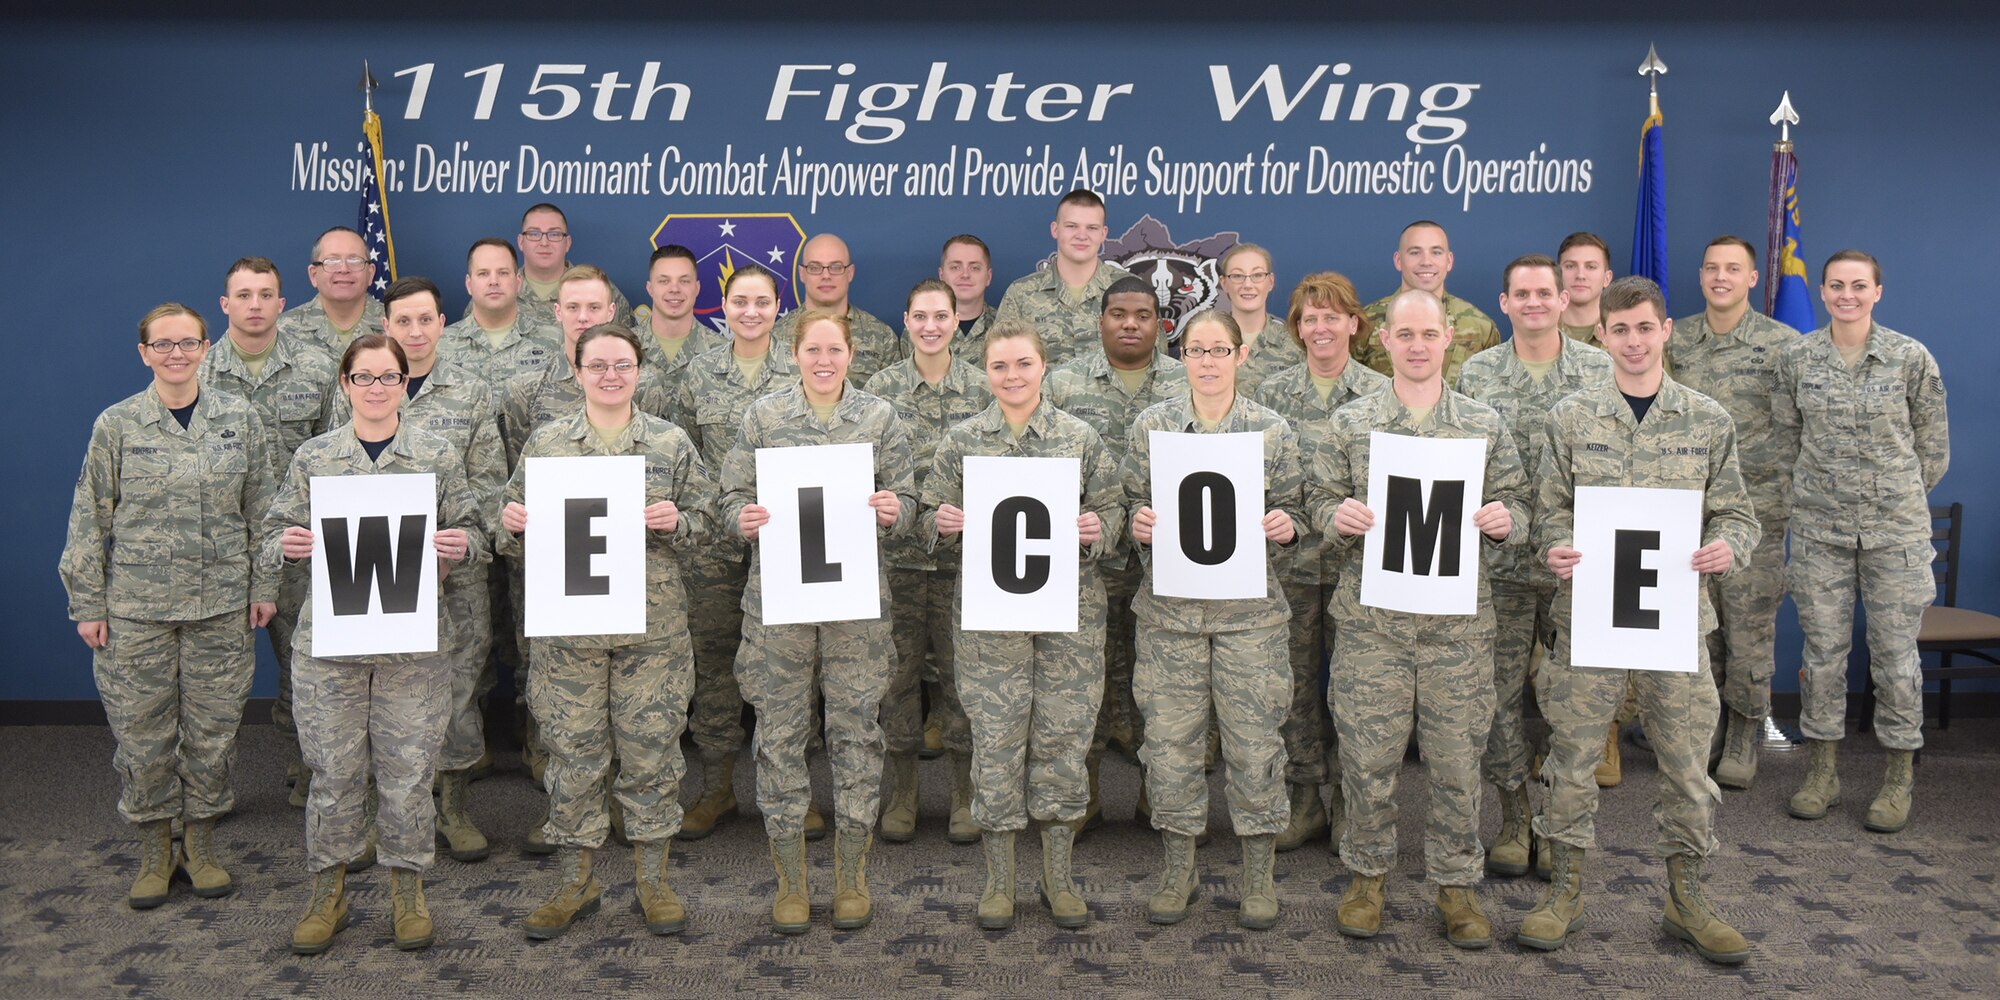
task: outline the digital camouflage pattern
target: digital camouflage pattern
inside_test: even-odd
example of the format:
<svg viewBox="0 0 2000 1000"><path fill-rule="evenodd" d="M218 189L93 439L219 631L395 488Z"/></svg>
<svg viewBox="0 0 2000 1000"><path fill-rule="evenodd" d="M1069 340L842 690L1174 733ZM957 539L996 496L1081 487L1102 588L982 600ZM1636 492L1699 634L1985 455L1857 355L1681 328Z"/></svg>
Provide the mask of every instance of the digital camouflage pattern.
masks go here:
<svg viewBox="0 0 2000 1000"><path fill-rule="evenodd" d="M1454 385L1464 361L1501 343L1497 327L1489 316L1470 303L1446 291L1437 296L1444 302L1454 339L1447 349L1443 376L1446 386ZM1393 375L1389 355L1376 334L1353 341L1351 354L1355 359L1384 375ZM1370 324L1370 329L1379 333L1385 325L1387 309L1396 296L1391 294L1367 305L1363 311Z"/></svg>
<svg viewBox="0 0 2000 1000"><path fill-rule="evenodd" d="M354 859L366 849L371 822L378 839L378 860L391 867L424 872L434 860L435 804L431 795L436 762L450 708L451 669L444 654L407 654L390 657L323 659L308 655L309 643L302 638L293 669L301 753L312 774L306 809L306 858L309 869L316 872ZM375 816L368 816L372 774Z"/></svg>
<svg viewBox="0 0 2000 1000"><path fill-rule="evenodd" d="M446 327L438 343L439 357L472 373L488 386L497 400L501 397L510 381L521 376L540 373L561 355L563 338L558 326L538 327L530 325L524 312L517 312L516 321L508 327L496 346L472 315Z"/></svg>
<svg viewBox="0 0 2000 1000"><path fill-rule="evenodd" d="M897 332L871 313L850 304L847 314L852 344L852 353L847 379L850 384L859 387L866 385L872 376L908 356L908 343ZM771 333L773 348L790 354L798 318L804 313L804 309L795 309L778 320Z"/></svg>
<svg viewBox="0 0 2000 1000"><path fill-rule="evenodd" d="M1237 372L1237 392L1256 397L1259 388L1264 381L1278 373L1303 363L1305 359L1304 350L1293 338L1284 319L1276 315L1268 315L1266 323L1261 331L1242 331L1246 341L1251 344L1245 360Z"/></svg>
<svg viewBox="0 0 2000 1000"><path fill-rule="evenodd" d="M1053 264L1016 280L1007 287L998 306L996 322L1016 320L1028 323L1042 336L1048 354L1047 363L1053 369L1073 359L1087 356L1101 345L1098 325L1102 296L1112 283L1129 275L1128 271L1110 261L1100 260L1092 276L1080 290L1067 287Z"/></svg>
<svg viewBox="0 0 2000 1000"><path fill-rule="evenodd" d="M281 313L277 321L278 338L314 344L337 360L356 334L383 331L384 309L380 301L371 296L364 298L362 314L354 328L343 332L334 326L328 315L322 298L316 295L312 300Z"/></svg>

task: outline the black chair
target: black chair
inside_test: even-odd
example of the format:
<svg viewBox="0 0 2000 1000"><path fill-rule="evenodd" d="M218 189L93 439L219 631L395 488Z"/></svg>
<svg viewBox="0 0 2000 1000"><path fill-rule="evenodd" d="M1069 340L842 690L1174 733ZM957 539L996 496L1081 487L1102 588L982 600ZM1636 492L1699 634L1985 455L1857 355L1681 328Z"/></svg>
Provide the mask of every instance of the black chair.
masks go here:
<svg viewBox="0 0 2000 1000"><path fill-rule="evenodd" d="M2000 660L1992 651L2000 651L2000 616L1957 606L1957 587L1963 520L1963 503L1953 503L1948 506L1931 506L1934 547L1939 547L1931 567L1941 591L1939 600L1925 610L1918 638L1919 654L1937 653L1938 665L1923 667L1923 680L1939 682L1938 727L1945 730L1949 727L1951 686L1954 679L2000 678ZM1869 673L1859 729L1865 731L1872 727L1875 684ZM1984 663L1956 666L1955 656L1971 656Z"/></svg>

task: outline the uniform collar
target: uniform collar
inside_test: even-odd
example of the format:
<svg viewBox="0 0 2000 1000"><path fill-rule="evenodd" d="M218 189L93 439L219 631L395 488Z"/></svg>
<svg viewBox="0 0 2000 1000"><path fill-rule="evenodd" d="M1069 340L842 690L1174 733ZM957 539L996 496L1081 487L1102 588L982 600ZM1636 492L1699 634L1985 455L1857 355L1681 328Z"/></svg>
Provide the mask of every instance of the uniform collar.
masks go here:
<svg viewBox="0 0 2000 1000"><path fill-rule="evenodd" d="M1223 433L1257 429L1248 426L1245 417L1246 409L1250 402L1247 396L1239 390L1235 394L1230 408L1218 423L1217 432ZM1172 403L1175 428L1184 431L1200 431L1201 421L1193 406L1191 390L1177 396Z"/></svg>
<svg viewBox="0 0 2000 1000"><path fill-rule="evenodd" d="M996 399L985 409L970 419L976 428L990 435L995 435L1012 432ZM1024 428L1023 438L1031 432L1039 437L1051 437L1055 418L1051 411L1055 408L1044 398L1039 403Z"/></svg>

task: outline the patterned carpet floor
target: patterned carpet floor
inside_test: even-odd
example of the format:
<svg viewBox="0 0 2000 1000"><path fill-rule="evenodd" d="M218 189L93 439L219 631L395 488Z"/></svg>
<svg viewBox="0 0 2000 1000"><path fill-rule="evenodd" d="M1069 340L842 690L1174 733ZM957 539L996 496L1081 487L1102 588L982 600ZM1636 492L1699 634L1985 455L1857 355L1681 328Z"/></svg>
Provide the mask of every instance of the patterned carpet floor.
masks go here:
<svg viewBox="0 0 2000 1000"><path fill-rule="evenodd" d="M1284 913L1276 929L1258 934L1235 927L1238 850L1221 814L1210 817L1216 836L1200 853L1202 896L1182 925L1150 926L1142 910L1160 862L1157 835L1130 822L1138 771L1115 755L1104 767L1107 825L1078 842L1078 872L1097 919L1081 932L1055 929L1031 889L1040 848L1022 839L1019 921L1010 932L980 932L972 919L984 872L978 848L944 842L945 762L923 764L923 826L915 844L878 846L869 863L876 919L861 932L830 929L831 841L809 845L815 926L802 937L776 937L767 928L773 876L760 824L751 817L751 768L738 769L743 813L707 841L674 847L672 880L692 912L686 933L652 938L631 910L630 850L610 847L601 856L611 880L603 910L557 941L529 944L518 924L556 882L555 861L518 853L537 794L509 754L492 777L473 786L476 818L497 844L493 859L472 865L441 858L426 883L439 937L431 950L400 954L390 944L386 872L379 867L354 879L353 924L324 956L290 956L288 933L308 894L300 812L287 806L276 732L254 724L242 732L237 811L218 829L218 847L241 888L229 899L197 900L181 885L161 909L134 913L122 901L137 863L134 841L116 815L109 732L97 727L0 728L0 997L472 997L780 995L802 997L1365 997L1760 996L1861 997L2000 996L2000 720L1964 719L1931 739L1919 765L1914 824L1899 836L1870 835L1859 825L1882 766L1873 739L1860 734L1842 746L1846 802L1825 820L1808 824L1784 816L1784 801L1805 769L1804 753L1766 754L1756 789L1726 794L1709 896L1752 942L1752 960L1734 970L1709 965L1658 929L1665 868L1652 854L1653 757L1627 745L1624 785L1605 791L1586 879L1587 925L1565 949L1548 955L1516 947L1511 934L1543 890L1535 879L1486 881L1481 891L1500 940L1487 952L1457 952L1441 938L1421 872L1424 771L1414 760L1402 770L1400 856L1381 937L1349 941L1331 928L1346 870L1320 844L1279 857L1278 880ZM814 774L823 807L831 803L823 762ZM1498 830L1497 806L1487 796L1485 833Z"/></svg>

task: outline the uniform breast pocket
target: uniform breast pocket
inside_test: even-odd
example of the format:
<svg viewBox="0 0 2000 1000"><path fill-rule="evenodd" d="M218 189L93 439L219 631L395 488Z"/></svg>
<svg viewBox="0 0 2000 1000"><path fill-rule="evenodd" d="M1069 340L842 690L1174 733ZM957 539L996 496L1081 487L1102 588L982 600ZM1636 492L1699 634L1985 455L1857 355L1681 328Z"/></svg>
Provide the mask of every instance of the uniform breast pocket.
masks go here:
<svg viewBox="0 0 2000 1000"><path fill-rule="evenodd" d="M1661 488L1701 490L1705 487L1707 479L1707 459L1705 455L1675 454L1660 456L1646 472L1653 483Z"/></svg>
<svg viewBox="0 0 2000 1000"><path fill-rule="evenodd" d="M168 456L157 452L123 455L120 468L120 492L122 501L142 503L164 501L169 491L169 482L173 469Z"/></svg>
<svg viewBox="0 0 2000 1000"><path fill-rule="evenodd" d="M1578 451L1574 453L1572 462L1574 483L1578 486L1614 486L1623 485L1625 474L1625 465L1622 456L1607 452Z"/></svg>
<svg viewBox="0 0 2000 1000"><path fill-rule="evenodd" d="M318 417L322 408L322 400L317 394L289 394L278 400L277 413L279 421L287 424L298 423L309 424Z"/></svg>

